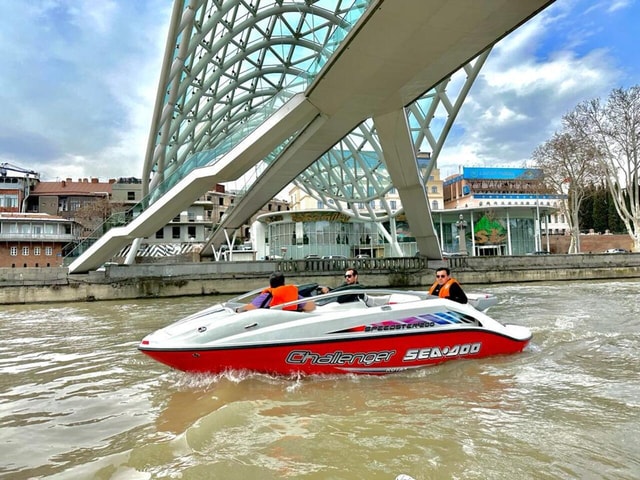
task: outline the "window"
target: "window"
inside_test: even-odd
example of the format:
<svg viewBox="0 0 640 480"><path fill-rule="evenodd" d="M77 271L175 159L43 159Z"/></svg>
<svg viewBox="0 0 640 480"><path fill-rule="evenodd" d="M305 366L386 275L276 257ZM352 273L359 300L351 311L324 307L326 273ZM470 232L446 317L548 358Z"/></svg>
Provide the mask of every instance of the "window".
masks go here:
<svg viewBox="0 0 640 480"><path fill-rule="evenodd" d="M179 226L175 226L173 227L172 228L172 238L175 239L180 239L180 228Z"/></svg>
<svg viewBox="0 0 640 480"><path fill-rule="evenodd" d="M188 229L188 237L195 240L196 234L196 227L194 226L189 226Z"/></svg>
<svg viewBox="0 0 640 480"><path fill-rule="evenodd" d="M18 195L16 194L2 194L4 195L0 195L0 207L17 208L18 206Z"/></svg>
<svg viewBox="0 0 640 480"><path fill-rule="evenodd" d="M391 200L390 202L390 206L391 210L395 211L397 208L397 202L395 200Z"/></svg>
<svg viewBox="0 0 640 480"><path fill-rule="evenodd" d="M53 254L53 248L51 247L45 247L45 255L48 256L52 256Z"/></svg>
<svg viewBox="0 0 640 480"><path fill-rule="evenodd" d="M431 193L438 193L438 187L436 186L432 186L431 189Z"/></svg>
<svg viewBox="0 0 640 480"><path fill-rule="evenodd" d="M27 246L23 246L22 249L22 256L29 256L29 247Z"/></svg>
<svg viewBox="0 0 640 480"><path fill-rule="evenodd" d="M41 254L41 247L34 247L33 252L34 256L40 256Z"/></svg>
<svg viewBox="0 0 640 480"><path fill-rule="evenodd" d="M155 237L157 239L163 239L164 237L164 229L161 229L156 232Z"/></svg>
<svg viewBox="0 0 640 480"><path fill-rule="evenodd" d="M127 194L127 200L135 200L135 192L133 191L128 191Z"/></svg>
<svg viewBox="0 0 640 480"><path fill-rule="evenodd" d="M219 197L219 204L220 206L224 206L224 199L223 197Z"/></svg>
<svg viewBox="0 0 640 480"><path fill-rule="evenodd" d="M11 248L10 246L10 256L17 256L17 254L18 250L16 246L12 246Z"/></svg>

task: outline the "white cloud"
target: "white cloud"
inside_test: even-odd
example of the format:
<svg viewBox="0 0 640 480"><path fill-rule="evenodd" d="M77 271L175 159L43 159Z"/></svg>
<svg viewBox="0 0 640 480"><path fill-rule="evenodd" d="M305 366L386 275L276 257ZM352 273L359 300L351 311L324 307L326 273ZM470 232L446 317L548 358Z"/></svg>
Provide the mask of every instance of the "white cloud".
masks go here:
<svg viewBox="0 0 640 480"><path fill-rule="evenodd" d="M69 176L90 177L140 176L155 97L172 4L171 0L151 0L135 2L109 0L102 2L66 2L66 1L3 2L0 6L0 53L6 59L0 81L0 98L4 106L0 114L0 161L6 161L40 171L44 179Z"/></svg>
<svg viewBox="0 0 640 480"><path fill-rule="evenodd" d="M557 37L558 29L562 30L567 14L564 6L543 13L513 33L494 48L462 108L455 126L455 133L449 137L439 160L439 166L445 175L456 172L459 165L508 166L523 166L535 148L546 140L560 127L562 116L584 100L606 96L623 74L607 48L583 49L570 32L568 37Z"/></svg>

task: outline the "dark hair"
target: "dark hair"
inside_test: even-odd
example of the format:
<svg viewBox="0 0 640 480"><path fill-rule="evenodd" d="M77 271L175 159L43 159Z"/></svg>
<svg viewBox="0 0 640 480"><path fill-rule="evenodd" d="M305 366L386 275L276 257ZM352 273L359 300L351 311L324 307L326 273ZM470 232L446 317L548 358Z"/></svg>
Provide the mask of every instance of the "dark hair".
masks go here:
<svg viewBox="0 0 640 480"><path fill-rule="evenodd" d="M436 269L436 273L440 271L445 271L447 276L450 276L450 269L447 267L441 267Z"/></svg>
<svg viewBox="0 0 640 480"><path fill-rule="evenodd" d="M274 288L285 285L285 278L282 272L274 272L270 275L269 279L269 283L271 288Z"/></svg>
<svg viewBox="0 0 640 480"><path fill-rule="evenodd" d="M351 271L355 277L356 276L358 275L358 271L354 268L347 268L346 271Z"/></svg>

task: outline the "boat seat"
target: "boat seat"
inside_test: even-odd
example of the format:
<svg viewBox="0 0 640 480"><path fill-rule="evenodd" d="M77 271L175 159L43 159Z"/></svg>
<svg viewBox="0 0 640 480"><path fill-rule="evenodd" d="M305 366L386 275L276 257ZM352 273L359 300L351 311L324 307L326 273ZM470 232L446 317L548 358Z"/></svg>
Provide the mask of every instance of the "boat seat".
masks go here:
<svg viewBox="0 0 640 480"><path fill-rule="evenodd" d="M364 299L365 303L368 307L374 307L386 305L388 304L390 299L390 295L373 296L367 295L366 294L365 301Z"/></svg>
<svg viewBox="0 0 640 480"><path fill-rule="evenodd" d="M358 301L343 303L332 302L319 306L322 311L335 310L342 311L346 310L366 308L366 304L360 300Z"/></svg>

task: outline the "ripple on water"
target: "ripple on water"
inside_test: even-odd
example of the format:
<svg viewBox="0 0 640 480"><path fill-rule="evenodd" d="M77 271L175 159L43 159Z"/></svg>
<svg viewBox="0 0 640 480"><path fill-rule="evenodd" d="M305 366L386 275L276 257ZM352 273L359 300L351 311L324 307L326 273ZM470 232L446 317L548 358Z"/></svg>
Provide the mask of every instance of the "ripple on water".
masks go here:
<svg viewBox="0 0 640 480"><path fill-rule="evenodd" d="M640 426L638 415L640 319L636 298L639 282L577 282L572 284L488 286L502 301L489 312L499 321L527 325L534 333L532 344L521 354L473 361L458 361L418 371L384 377L345 377L283 378L237 372L220 375L188 375L169 370L135 351L138 340L177 317L209 305L211 298L115 302L58 306L14 306L0 311L0 403L0 476L11 478L191 479L204 478L247 479L393 479L401 471L419 480L431 478L473 479L486 478L589 478L632 479L639 470L640 448L635 440Z"/></svg>

